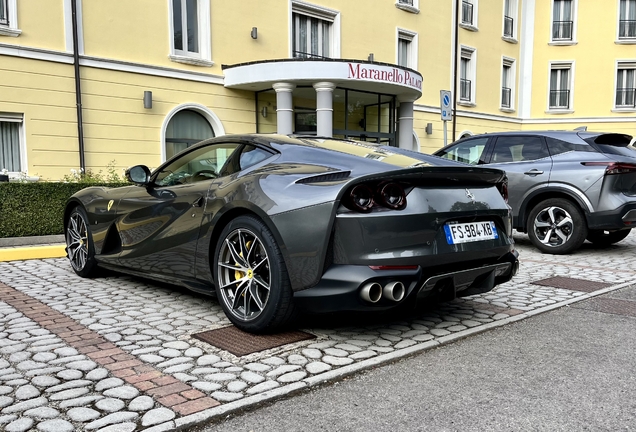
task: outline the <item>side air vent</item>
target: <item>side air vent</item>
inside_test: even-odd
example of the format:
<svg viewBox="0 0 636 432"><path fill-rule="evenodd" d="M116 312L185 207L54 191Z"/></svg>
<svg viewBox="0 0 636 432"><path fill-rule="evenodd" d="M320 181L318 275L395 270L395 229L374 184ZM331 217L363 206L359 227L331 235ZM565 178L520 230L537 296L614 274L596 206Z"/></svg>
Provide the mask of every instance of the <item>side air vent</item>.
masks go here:
<svg viewBox="0 0 636 432"><path fill-rule="evenodd" d="M351 175L351 171L337 171L339 172L334 172L303 178L296 181L296 183L303 184L316 183L333 182L340 181L346 179Z"/></svg>

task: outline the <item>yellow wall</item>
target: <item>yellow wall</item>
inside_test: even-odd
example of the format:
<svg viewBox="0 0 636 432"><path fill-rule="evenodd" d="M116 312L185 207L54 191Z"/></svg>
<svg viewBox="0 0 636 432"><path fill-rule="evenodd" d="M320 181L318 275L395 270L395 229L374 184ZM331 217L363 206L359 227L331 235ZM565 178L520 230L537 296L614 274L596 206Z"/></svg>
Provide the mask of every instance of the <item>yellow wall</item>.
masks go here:
<svg viewBox="0 0 636 432"><path fill-rule="evenodd" d="M62 1L40 0L17 0L18 26L23 33L18 37L12 37L0 36L0 43L5 43L27 47L37 47L52 50L65 51L64 9Z"/></svg>

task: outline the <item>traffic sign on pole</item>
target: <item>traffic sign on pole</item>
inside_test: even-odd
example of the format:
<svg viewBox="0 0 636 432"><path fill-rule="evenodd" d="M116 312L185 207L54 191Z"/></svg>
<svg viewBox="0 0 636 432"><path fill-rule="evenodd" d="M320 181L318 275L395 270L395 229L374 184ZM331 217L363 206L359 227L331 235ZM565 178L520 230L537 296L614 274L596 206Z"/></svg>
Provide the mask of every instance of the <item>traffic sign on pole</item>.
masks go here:
<svg viewBox="0 0 636 432"><path fill-rule="evenodd" d="M451 107L452 95L451 91L445 90L441 90L440 93L441 116L441 120L446 121L452 121L452 109Z"/></svg>

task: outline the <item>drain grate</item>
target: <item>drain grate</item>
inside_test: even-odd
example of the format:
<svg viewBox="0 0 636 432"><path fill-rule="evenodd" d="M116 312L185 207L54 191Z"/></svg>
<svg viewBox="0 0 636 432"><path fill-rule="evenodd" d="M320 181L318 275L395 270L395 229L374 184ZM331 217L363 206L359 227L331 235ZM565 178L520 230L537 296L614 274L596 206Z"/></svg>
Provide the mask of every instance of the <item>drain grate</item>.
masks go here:
<svg viewBox="0 0 636 432"><path fill-rule="evenodd" d="M192 334L193 337L209 344L213 346L229 352L239 357L292 343L315 338L317 336L301 331L296 331L265 335L256 335L244 332L233 326Z"/></svg>
<svg viewBox="0 0 636 432"><path fill-rule="evenodd" d="M591 292L611 286L612 284L608 283L598 282L558 276L532 282L532 284L537 285L546 286L576 291Z"/></svg>
<svg viewBox="0 0 636 432"><path fill-rule="evenodd" d="M582 309L605 313L636 317L636 301L610 298L595 298L582 303L572 306Z"/></svg>

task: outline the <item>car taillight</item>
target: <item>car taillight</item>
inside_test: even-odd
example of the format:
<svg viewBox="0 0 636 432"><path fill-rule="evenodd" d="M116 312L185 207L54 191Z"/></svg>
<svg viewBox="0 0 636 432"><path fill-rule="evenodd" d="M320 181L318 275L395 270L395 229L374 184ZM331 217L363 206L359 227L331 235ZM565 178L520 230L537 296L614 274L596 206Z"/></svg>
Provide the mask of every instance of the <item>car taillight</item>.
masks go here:
<svg viewBox="0 0 636 432"><path fill-rule="evenodd" d="M353 187L345 197L343 201L346 207L351 210L366 213L370 212L374 206L382 206L394 210L401 210L405 208L407 203L404 187L398 183L392 182L382 183L369 185L365 184L360 184Z"/></svg>
<svg viewBox="0 0 636 432"><path fill-rule="evenodd" d="M508 203L508 181L506 177L503 182L498 185L498 189L503 198L506 203Z"/></svg>
<svg viewBox="0 0 636 432"><path fill-rule="evenodd" d="M636 172L636 164L629 163L613 162L581 162L582 165L587 166L606 166L605 175L611 175L625 173Z"/></svg>
<svg viewBox="0 0 636 432"><path fill-rule="evenodd" d="M406 195L403 187L396 183L387 183L379 187L377 196L380 203L384 206L391 209L403 209L406 205Z"/></svg>
<svg viewBox="0 0 636 432"><path fill-rule="evenodd" d="M373 198L373 192L371 188L365 185L357 185L351 189L349 196L349 203L352 205L353 209L362 212L369 212L373 206L374 203Z"/></svg>

